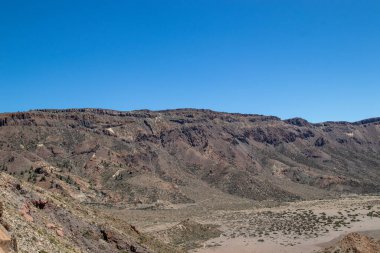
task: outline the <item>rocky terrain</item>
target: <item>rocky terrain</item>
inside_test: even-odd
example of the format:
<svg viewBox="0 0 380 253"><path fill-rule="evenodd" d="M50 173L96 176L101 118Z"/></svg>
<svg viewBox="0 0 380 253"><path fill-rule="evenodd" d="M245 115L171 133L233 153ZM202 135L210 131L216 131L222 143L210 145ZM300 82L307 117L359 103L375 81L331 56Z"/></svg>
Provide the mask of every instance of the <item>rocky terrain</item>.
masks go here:
<svg viewBox="0 0 380 253"><path fill-rule="evenodd" d="M25 112L0 114L0 181L6 234L16 240L7 244L21 252L26 252L33 246L33 252L174 252L199 247L212 237L252 237L257 241L261 234L276 237L274 232L292 236L318 237L338 226L343 227L355 222L355 218L338 214L324 214L310 210L254 213L248 216L236 213L248 209L263 207L275 207L287 202L336 198L350 194L377 195L380 191L380 117L356 122L327 122L314 124L299 118L284 120L270 116L222 113L208 110L185 109L162 111L136 111L126 112L98 109L69 109L65 110L37 110ZM240 219L242 225L238 226L232 222ZM304 228L305 218L311 222ZM222 244L214 242L214 248ZM293 243L281 242L285 246ZM220 216L223 210L228 212Z"/></svg>
<svg viewBox="0 0 380 253"><path fill-rule="evenodd" d="M376 241L372 238L370 238L364 235L356 233L350 233L340 240L337 244L322 251L320 252L323 253L350 253L354 252L359 253L375 253L380 252L380 241Z"/></svg>
<svg viewBox="0 0 380 253"><path fill-rule="evenodd" d="M165 201L176 204L197 202L200 194L190 190L201 183L207 188L215 188L221 192L254 200L291 200L317 198L343 193L378 193L380 188L380 118L351 123L345 122L330 122L314 124L298 118L286 120L268 116L220 113L206 110L137 111L128 112L94 109L75 109L71 110L45 110L0 115L0 165L2 170L21 179L27 180L47 189L64 192L62 181L78 186L77 194L83 201L109 204L132 203L154 203L158 201Z"/></svg>
<svg viewBox="0 0 380 253"><path fill-rule="evenodd" d="M47 191L42 188L23 182L1 172L0 177L0 185L2 213L1 218L2 230L10 239L2 249L6 252L23 252L27 253L34 252L123 252L179 252L169 246L141 233L135 227L100 212L84 206L77 201L57 193Z"/></svg>

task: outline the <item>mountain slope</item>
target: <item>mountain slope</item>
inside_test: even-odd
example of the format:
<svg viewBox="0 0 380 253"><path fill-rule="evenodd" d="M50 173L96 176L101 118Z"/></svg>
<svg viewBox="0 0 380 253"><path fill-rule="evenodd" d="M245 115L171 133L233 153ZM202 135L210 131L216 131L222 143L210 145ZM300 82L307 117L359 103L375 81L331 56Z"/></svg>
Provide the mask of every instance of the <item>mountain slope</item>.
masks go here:
<svg viewBox="0 0 380 253"><path fill-rule="evenodd" d="M370 119L354 123L342 122L329 122L313 124L299 118L284 120L268 116L221 113L207 110L186 109L162 111L139 111L125 112L97 109L72 109L68 110L41 110L0 115L0 165L2 170L54 192L60 192L76 198L82 202L103 204L150 203L165 201L172 203L190 203L202 200L210 191L256 200L283 200L318 198L344 193L377 193L380 189L380 118Z"/></svg>
<svg viewBox="0 0 380 253"><path fill-rule="evenodd" d="M139 232L136 228L105 214L82 205L76 200L43 189L18 180L4 173L0 173L1 209L1 223L4 227L4 232L12 237L11 243L7 243L6 252L13 250L17 252L119 252L138 252L142 253L153 252L180 252Z"/></svg>

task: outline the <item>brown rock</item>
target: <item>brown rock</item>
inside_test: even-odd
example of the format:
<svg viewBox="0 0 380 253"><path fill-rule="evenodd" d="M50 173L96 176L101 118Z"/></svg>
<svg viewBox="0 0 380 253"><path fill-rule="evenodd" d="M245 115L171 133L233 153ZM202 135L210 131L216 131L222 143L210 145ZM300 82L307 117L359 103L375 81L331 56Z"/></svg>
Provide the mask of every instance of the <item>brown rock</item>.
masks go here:
<svg viewBox="0 0 380 253"><path fill-rule="evenodd" d="M54 229L58 227L56 225L52 223L48 223L47 225L46 223L46 227L50 229Z"/></svg>
<svg viewBox="0 0 380 253"><path fill-rule="evenodd" d="M56 228L56 234L61 237L65 236L64 235L64 232L62 228L58 228L57 230Z"/></svg>

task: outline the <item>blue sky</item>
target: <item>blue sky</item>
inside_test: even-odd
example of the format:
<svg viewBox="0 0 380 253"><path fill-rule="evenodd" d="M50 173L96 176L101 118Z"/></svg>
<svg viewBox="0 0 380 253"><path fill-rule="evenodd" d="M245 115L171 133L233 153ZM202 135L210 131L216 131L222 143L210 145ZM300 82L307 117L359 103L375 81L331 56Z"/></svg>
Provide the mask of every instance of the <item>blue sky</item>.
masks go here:
<svg viewBox="0 0 380 253"><path fill-rule="evenodd" d="M353 121L380 115L380 1L291 0L287 1L224 0L122 1L77 1L0 1L0 85L1 91L0 112L22 111L37 108L60 108L91 107L130 110L138 109L205 108L220 111L275 115L284 118L299 116L314 122L333 120Z"/></svg>

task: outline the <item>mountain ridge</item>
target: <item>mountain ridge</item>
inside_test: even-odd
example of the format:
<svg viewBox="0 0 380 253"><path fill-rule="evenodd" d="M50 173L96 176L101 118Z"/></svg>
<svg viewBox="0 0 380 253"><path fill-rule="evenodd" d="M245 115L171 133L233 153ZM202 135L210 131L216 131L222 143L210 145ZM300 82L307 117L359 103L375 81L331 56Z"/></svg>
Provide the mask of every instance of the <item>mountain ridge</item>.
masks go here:
<svg viewBox="0 0 380 253"><path fill-rule="evenodd" d="M121 110L98 108L85 107L83 108L53 109L33 109L24 111L12 112L0 112L0 116L8 116L17 114L21 114L37 112L65 113L66 112L95 112L107 114L117 114L121 115L131 113L164 113L171 112L194 111L226 114L240 116L253 116L272 117L286 122L291 121L297 120L304 121L313 125L328 123L343 124L365 124L372 123L380 121L380 117L372 117L359 120L355 121L333 121L329 120L320 122L311 122L306 119L299 117L295 117L283 119L279 118L281 117L259 114L245 113L231 112L217 111L209 109L187 108L168 109L162 110L139 109L137 110Z"/></svg>

